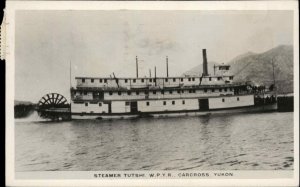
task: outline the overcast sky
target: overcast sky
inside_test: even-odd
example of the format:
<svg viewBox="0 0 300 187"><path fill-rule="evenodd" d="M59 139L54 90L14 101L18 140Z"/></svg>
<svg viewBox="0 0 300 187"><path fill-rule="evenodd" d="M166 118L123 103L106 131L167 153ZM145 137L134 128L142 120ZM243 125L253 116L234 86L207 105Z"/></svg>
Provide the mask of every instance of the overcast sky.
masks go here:
<svg viewBox="0 0 300 187"><path fill-rule="evenodd" d="M157 76L165 76L165 57L169 56L169 76L177 76L202 63L202 49L206 47L208 60L220 63L227 62L236 56L250 51L260 53L282 44L293 45L293 15L291 11L128 11L123 10L119 11L18 11L16 15L15 76L15 83L16 99L37 102L45 93L58 92L69 98L69 80L70 72L69 64L72 63L72 83L75 87L74 76L91 76L106 77L114 72L117 77L128 77L135 76L135 55L139 58L140 76L148 76L149 68L157 67Z"/></svg>

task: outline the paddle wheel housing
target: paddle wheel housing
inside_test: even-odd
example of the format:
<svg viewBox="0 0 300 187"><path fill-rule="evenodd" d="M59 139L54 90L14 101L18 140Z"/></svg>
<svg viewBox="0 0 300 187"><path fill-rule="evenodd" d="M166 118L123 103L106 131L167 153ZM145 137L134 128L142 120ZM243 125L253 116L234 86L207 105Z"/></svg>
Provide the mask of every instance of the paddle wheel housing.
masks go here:
<svg viewBox="0 0 300 187"><path fill-rule="evenodd" d="M38 114L40 117L53 120L69 120L70 118L70 105L67 100L63 95L56 93L50 93L45 95L39 100L37 108Z"/></svg>

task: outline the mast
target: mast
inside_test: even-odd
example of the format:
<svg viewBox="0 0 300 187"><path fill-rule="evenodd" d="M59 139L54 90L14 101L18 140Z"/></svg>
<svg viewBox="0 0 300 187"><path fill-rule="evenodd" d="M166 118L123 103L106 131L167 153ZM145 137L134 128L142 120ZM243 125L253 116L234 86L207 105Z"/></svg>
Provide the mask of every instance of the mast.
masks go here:
<svg viewBox="0 0 300 187"><path fill-rule="evenodd" d="M71 66L72 68L71 61L70 59L69 66L69 79L70 93L70 113L71 111L71 107L72 93L71 77L72 76L71 73L71 68L72 70Z"/></svg>
<svg viewBox="0 0 300 187"><path fill-rule="evenodd" d="M277 100L277 89L275 75L275 71L274 58L271 59L272 64L273 74L273 86L274 84L273 88L274 86L275 96L275 100Z"/></svg>
<svg viewBox="0 0 300 187"><path fill-rule="evenodd" d="M151 69L149 69L149 76L151 79Z"/></svg>
<svg viewBox="0 0 300 187"><path fill-rule="evenodd" d="M155 68L155 87L157 85L156 80L156 65Z"/></svg>

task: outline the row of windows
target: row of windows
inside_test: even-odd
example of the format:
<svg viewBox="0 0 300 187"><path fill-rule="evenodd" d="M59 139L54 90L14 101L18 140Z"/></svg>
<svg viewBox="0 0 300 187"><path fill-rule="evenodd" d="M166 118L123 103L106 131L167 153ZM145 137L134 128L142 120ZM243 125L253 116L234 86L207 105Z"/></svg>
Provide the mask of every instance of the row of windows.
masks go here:
<svg viewBox="0 0 300 187"><path fill-rule="evenodd" d="M219 88L221 89L217 89L220 92L224 92L222 91L227 92L229 89L229 91L233 91L233 88L223 88L225 89ZM162 90L162 91L151 91L150 93L154 94L155 95L159 92L162 94L163 94L166 92ZM203 91L206 93L207 92L212 91L210 92L215 92L216 89L204 89ZM78 92L79 95L86 95L88 94L87 91L83 91L85 92ZM188 93L196 93L196 90L195 89L192 89L188 90ZM179 93L177 94L184 93L184 90L176 90L178 91L174 91L174 93ZM131 91L127 91L127 95L131 95L132 93ZM110 92L109 91L109 95L112 95L117 92ZM118 95L122 95L122 93L123 92L119 91L117 93ZM141 93L138 91L135 91L135 94L138 95ZM167 92L170 94L173 94L173 91L171 90ZM142 93L149 94L149 91L144 91L146 92L141 92ZM123 93L125 93L124 91Z"/></svg>
<svg viewBox="0 0 300 187"><path fill-rule="evenodd" d="M168 82L169 80L173 80L173 82L176 82L176 78L169 78L171 79L165 78L165 82ZM99 82L101 83L105 82L103 83L107 83L107 79L99 79ZM191 78L187 78L189 82L190 81L195 81L195 78L193 77ZM149 82L156 82L156 79L155 78L151 79L150 77ZM128 80L130 79L124 79L124 82L127 83L128 83ZM223 78L221 77L217 77L217 80L221 80ZM145 82L145 79L140 79L142 83ZM136 79L132 79L133 83L136 83ZM180 81L183 82L184 80L184 78L180 78ZM233 77L231 76L228 78L231 80L233 80ZM82 83L85 83L85 79L82 79ZM94 79L91 79L91 83L94 83ZM213 80L212 79L212 77L209 77L209 81ZM202 77L200 77L200 81L202 81ZM118 79L116 79L116 82L118 82Z"/></svg>
<svg viewBox="0 0 300 187"><path fill-rule="evenodd" d="M162 105L163 103L163 105L167 105L167 101L163 101ZM171 104L174 105L175 105L175 101L171 101ZM150 106L150 102L146 102L146 105L149 106ZM185 105L185 100L182 100L182 104Z"/></svg>
<svg viewBox="0 0 300 187"><path fill-rule="evenodd" d="M102 105L101 101L99 104L98 102L99 107L103 106ZM88 106L88 103L85 103L85 106Z"/></svg>
<svg viewBox="0 0 300 187"><path fill-rule="evenodd" d="M225 100L226 99L222 98L222 102L225 102ZM240 101L239 97L237 97L237 101Z"/></svg>
<svg viewBox="0 0 300 187"><path fill-rule="evenodd" d="M220 93L221 92L224 90L224 92L227 92L229 89L229 91L233 91L233 88L230 88L226 89L228 88L220 89L222 88L218 89ZM163 91L151 91L151 93L155 95L159 92L162 94L165 94L165 91L161 90ZM204 91L205 93L209 91L214 92L215 92L215 89L204 89ZM188 93L196 93L196 90L195 89L192 89L188 90ZM178 91L174 91L174 93L179 93L177 94L184 93L184 90L176 90ZM127 91L127 95L131 95L132 93L131 91ZM171 90L167 92L170 94L173 94L173 91ZM116 93L119 95L122 95L122 92L120 91ZM136 95L139 95L140 93L139 91L135 91ZM109 92L109 95L113 95L115 93L113 92ZM149 91L146 91L143 93L148 94L149 94Z"/></svg>

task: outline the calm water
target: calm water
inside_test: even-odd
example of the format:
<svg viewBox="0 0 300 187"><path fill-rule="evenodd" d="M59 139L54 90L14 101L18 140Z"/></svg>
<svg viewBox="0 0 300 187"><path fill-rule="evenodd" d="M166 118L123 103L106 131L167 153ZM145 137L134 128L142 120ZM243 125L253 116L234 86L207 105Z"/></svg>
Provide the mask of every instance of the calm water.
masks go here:
<svg viewBox="0 0 300 187"><path fill-rule="evenodd" d="M288 170L293 169L293 113L266 113L260 114L216 115L197 117L183 117L171 118L100 121L91 120L62 122L39 122L36 114L26 119L18 119L15 126L16 154L16 171L59 170L63 171L74 170L186 170L220 170L224 169L259 170L279 169Z"/></svg>

